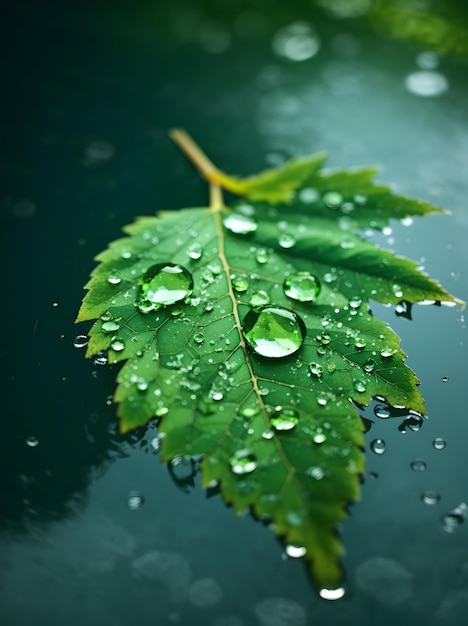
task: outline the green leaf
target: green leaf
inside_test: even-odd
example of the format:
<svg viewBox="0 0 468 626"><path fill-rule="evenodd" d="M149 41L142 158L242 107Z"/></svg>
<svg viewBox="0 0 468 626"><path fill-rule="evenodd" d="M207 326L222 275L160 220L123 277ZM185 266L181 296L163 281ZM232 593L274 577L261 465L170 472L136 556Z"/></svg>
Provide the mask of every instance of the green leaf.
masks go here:
<svg viewBox="0 0 468 626"><path fill-rule="evenodd" d="M98 256L77 321L94 320L86 356L107 350L110 363L125 362L119 372L114 396L123 433L157 417L164 461L182 455L202 455L203 485L218 484L225 499L239 514L247 509L268 522L285 543L304 553L318 588L338 588L342 580L340 556L344 552L335 529L345 517L345 507L359 496L359 480L364 468L363 425L357 409L376 398L419 414L426 413L415 374L406 366L396 333L369 312L369 300L391 303L429 300L461 303L409 261L377 247L359 234L363 228L381 228L390 219L441 211L428 204L393 195L387 187L373 184L374 170L327 173L318 169L323 159L321 155L296 161L238 184L247 198L224 208L218 183L232 189L231 181L218 171L184 133L176 131L173 136L211 182L211 207L185 209L142 218L124 229L127 236L114 242Z"/></svg>

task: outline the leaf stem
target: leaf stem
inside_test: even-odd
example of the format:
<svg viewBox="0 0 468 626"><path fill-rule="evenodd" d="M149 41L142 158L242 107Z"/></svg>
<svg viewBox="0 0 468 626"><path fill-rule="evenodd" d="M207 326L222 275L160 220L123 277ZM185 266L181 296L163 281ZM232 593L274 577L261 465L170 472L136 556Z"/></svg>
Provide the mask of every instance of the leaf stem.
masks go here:
<svg viewBox="0 0 468 626"><path fill-rule="evenodd" d="M173 141L177 144L186 155L200 171L201 173L208 182L211 182L216 179L219 174L219 170L211 161L185 130L181 129L170 129L169 135Z"/></svg>

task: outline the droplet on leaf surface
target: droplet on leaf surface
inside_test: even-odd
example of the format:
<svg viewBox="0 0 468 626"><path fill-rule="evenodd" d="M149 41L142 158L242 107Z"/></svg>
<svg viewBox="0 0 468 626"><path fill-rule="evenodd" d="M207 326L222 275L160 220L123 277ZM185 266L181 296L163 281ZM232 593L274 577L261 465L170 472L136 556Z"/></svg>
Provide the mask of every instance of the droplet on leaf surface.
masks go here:
<svg viewBox="0 0 468 626"><path fill-rule="evenodd" d="M256 458L254 454L246 449L237 451L231 458L230 461L232 472L238 475L241 475L253 472L257 468Z"/></svg>
<svg viewBox="0 0 468 626"><path fill-rule="evenodd" d="M276 406L274 412L270 418L270 422L273 428L277 431L285 431L292 430L299 422L299 415L297 410L289 408L284 408L280 406Z"/></svg>
<svg viewBox="0 0 468 626"><path fill-rule="evenodd" d="M280 306L262 306L249 310L243 321L243 331L245 339L250 348L258 355L269 358L282 358L295 353L303 345L306 334L306 327L301 318L294 312Z"/></svg>
<svg viewBox="0 0 468 626"><path fill-rule="evenodd" d="M191 295L193 288L193 279L189 271L181 265L169 263L161 263L150 267L143 276L140 283L141 289L141 296L137 305L139 308L144 307L145 311L148 306L156 309L162 306L168 306L184 300Z"/></svg>
<svg viewBox="0 0 468 626"><path fill-rule="evenodd" d="M321 287L318 278L308 272L299 272L286 277L283 286L285 295L294 300L302 302L311 302L315 300L320 293Z"/></svg>

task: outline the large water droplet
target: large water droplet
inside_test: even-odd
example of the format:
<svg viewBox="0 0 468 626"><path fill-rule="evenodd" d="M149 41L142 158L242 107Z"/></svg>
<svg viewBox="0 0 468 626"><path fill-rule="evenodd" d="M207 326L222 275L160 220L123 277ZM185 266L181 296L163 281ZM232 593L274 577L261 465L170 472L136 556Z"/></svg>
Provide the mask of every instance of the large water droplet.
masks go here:
<svg viewBox="0 0 468 626"><path fill-rule="evenodd" d="M365 381L361 380L355 380L354 383L354 389L359 393L364 393L366 390L366 386L367 388Z"/></svg>
<svg viewBox="0 0 468 626"><path fill-rule="evenodd" d="M299 414L297 410L290 408L284 408L280 406L275 407L273 414L270 417L270 422L273 428L277 431L288 431L293 429L299 422Z"/></svg>
<svg viewBox="0 0 468 626"><path fill-rule="evenodd" d="M305 302L311 302L315 300L320 293L321 287L318 278L306 271L293 274L287 277L284 282L283 287L285 295L294 300Z"/></svg>
<svg viewBox="0 0 468 626"><path fill-rule="evenodd" d="M122 339L118 338L113 338L111 342L111 347L115 352L119 352L123 351L125 347L125 343Z"/></svg>
<svg viewBox="0 0 468 626"><path fill-rule="evenodd" d="M381 455L385 453L386 449L386 445L384 440L382 439L374 439L371 443L370 445L372 450L375 454Z"/></svg>
<svg viewBox="0 0 468 626"><path fill-rule="evenodd" d="M155 265L148 269L141 280L141 295L137 305L140 309L145 308L144 312L148 312L148 308L156 309L162 306L167 306L184 300L191 295L193 287L193 278L187 269L180 265L169 263L164 263Z"/></svg>
<svg viewBox="0 0 468 626"><path fill-rule="evenodd" d="M250 450L244 449L236 452L230 460L231 468L233 472L238 475L241 475L253 472L257 468L256 457Z"/></svg>
<svg viewBox="0 0 468 626"><path fill-rule="evenodd" d="M296 352L303 344L306 334L305 324L297 314L285 308L267 305L255 308L248 312L243 321L243 330L245 339L250 348L257 354L269 358L280 358L288 356Z"/></svg>
<svg viewBox="0 0 468 626"><path fill-rule="evenodd" d="M239 235L246 235L252 233L256 231L258 226L255 220L248 216L238 213L232 213L224 219L223 223L225 228L234 234Z"/></svg>

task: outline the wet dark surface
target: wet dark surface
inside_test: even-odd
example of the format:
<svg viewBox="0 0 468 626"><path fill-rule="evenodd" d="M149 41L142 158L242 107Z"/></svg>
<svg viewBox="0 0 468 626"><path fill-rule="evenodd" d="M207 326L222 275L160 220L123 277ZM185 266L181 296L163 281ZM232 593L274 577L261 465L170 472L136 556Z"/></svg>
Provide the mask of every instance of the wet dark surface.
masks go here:
<svg viewBox="0 0 468 626"><path fill-rule="evenodd" d="M448 80L446 92L425 98L405 89L405 77L418 70L415 59L422 48L383 39L351 21L315 20L322 46L314 57L301 62L280 57L271 50L273 27L255 40L234 34L222 52L212 53L213 44L185 41L155 20L129 19L129 13L71 3L69 9L39 10L35 3L20 2L6 13L2 71L4 114L2 128L1 246L3 273L3 426L1 439L0 622L5 625L128 624L243 626L280 623L257 620L266 599L281 598L302 605L309 624L432 624L461 625L468 611L468 520L450 533L445 531L440 518L467 500L465 463L468 439L467 334L463 313L455 308L415 305L411 321L378 304L372 308L400 334L409 364L418 374L430 417L418 432L400 433L401 418L381 420L368 411L365 416L373 421L366 440L385 439L386 453L378 456L369 449L362 501L353 507L343 529L349 590L346 600L326 603L317 598L300 563L282 558L282 548L268 530L248 517L237 519L218 497L207 498L196 477L196 489L179 490L151 446L152 431L124 437L117 433L114 407L106 402L114 387L116 369L92 364L72 342L89 327L73 324L95 255L139 214L206 203L206 187L167 137L168 127L184 126L222 168L245 175L290 156L328 150L330 166L382 165L381 181L394 183L399 191L450 209L451 216L430 216L409 226L393 224L393 230L374 239L418 261L451 292L467 301L468 178L467 63L445 57L437 70ZM205 609L194 604L194 581L210 577L222 588L222 598L208 585L213 605ZM128 507L129 492L137 490L145 500L136 511ZM424 490L436 491L441 500L431 506L420 500ZM417 472L409 466L416 457L424 459L428 468ZM444 449L433 448L436 436L447 441Z"/></svg>

